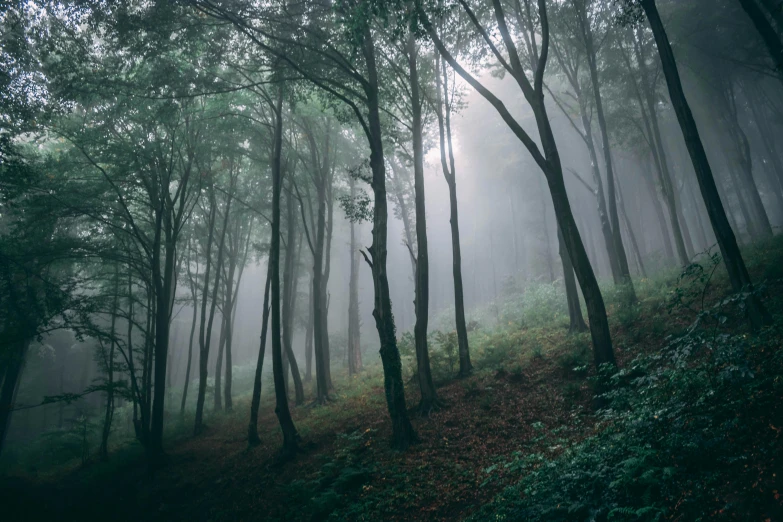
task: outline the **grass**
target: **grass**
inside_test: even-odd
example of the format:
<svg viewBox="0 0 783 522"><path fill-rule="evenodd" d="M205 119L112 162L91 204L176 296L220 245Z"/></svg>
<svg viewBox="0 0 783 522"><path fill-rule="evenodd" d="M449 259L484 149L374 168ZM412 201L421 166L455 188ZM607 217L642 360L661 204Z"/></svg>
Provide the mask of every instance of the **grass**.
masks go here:
<svg viewBox="0 0 783 522"><path fill-rule="evenodd" d="M210 417L204 436L188 437L189 419L174 423L167 439L170 463L154 477L146 476L138 445L131 443L114 452L109 463L64 467L51 474L7 476L0 485L6 512L28 519L203 520L472 520L781 520L780 440L783 417L777 402L783 387L783 364L779 348L783 343L783 242L778 240L746 250L745 258L777 323L758 335L747 332L736 302L715 307L727 294L726 275L719 268L706 284L698 270L683 278L673 272L635 282L639 303L629 308L621 296L607 288L604 293L620 371L597 376L592 364L589 334L568 335L563 296L555 284L506 294L495 306L499 312L470 317L479 324L469 333L475 373L467 379L454 380L447 351L440 355L438 393L447 406L428 419L411 418L422 442L403 453L389 450L390 427L383 397L381 368L373 364L361 375L350 378L335 367L336 401L326 406L293 408L294 419L302 439L302 454L282 467L274 459L282 440L266 383L260 423L261 446L248 450L245 439L248 397L236 397L234 412ZM595 381L604 380L609 408L597 415L590 407ZM405 389L409 407L418 404L414 381ZM442 336L433 349L450 341Z"/></svg>

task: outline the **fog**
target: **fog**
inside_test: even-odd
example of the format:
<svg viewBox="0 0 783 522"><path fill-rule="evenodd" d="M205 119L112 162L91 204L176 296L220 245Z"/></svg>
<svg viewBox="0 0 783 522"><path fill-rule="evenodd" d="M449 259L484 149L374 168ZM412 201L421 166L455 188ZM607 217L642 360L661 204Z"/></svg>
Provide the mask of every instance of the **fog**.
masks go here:
<svg viewBox="0 0 783 522"><path fill-rule="evenodd" d="M97 101L83 97L65 77L66 62L38 63L52 97L62 96L62 104L41 127L21 129L14 142L63 184L41 191L59 199L50 207L63 214L49 236L120 239L86 247L68 269L68 291L84 298L105 294L103 303L82 313L54 313L29 336L3 451L20 454L36 440L79 426L100 429L106 406L106 350L127 346L129 279L136 306L132 331L138 345L115 355L114 379L123 383L114 402L113 439L140 437L139 401L152 403L152 388L165 388L165 429L179 421L183 388L188 381L187 424L198 405L200 343L209 344L204 411L209 425L225 406L212 407L218 358L223 352L225 288L238 283L230 346L233 393L244 411L253 389L263 320L265 284L269 268L276 122L282 118L282 140L280 287L294 286L292 312L282 303L283 324L292 322L291 349L303 380L312 343L312 277L319 222L319 187L325 186L325 221L333 228L324 257L330 267L323 301L327 310L328 362L334 383L328 400L339 400L349 387L342 379L353 373L350 322L352 256L358 264L359 359L367 372L383 366L375 302L380 278L371 271L373 215L353 220L356 241L352 251L350 213L341 197L348 195L351 172L363 172L355 187L372 199L370 155L365 133L338 95L320 95L299 63L284 102L273 83L245 90L225 102L220 94L189 98L170 111L203 111L204 134L178 138L192 129L177 115L176 132L156 129L148 122L171 114L133 108L134 94L111 108L110 95L99 88L101 75L131 84L121 70L129 59L107 38L94 37L96 70L83 73L85 89L95 89ZM659 2L686 94L732 231L742 246L779 232L783 217L783 93L780 73L770 62L753 25L736 2ZM568 327L563 261L558 233L558 219L546 174L493 104L450 67L446 73L457 106L451 115L466 324L490 329L503 320L503 302L548 284L562 297L562 315L551 320ZM603 102L613 166L615 203L629 282L677 272L684 266L663 190L659 155L640 90L642 81L632 45L644 46L663 153L675 194L676 210L688 262L721 251L664 74L650 29L619 26L597 6L613 2L586 2L593 6ZM156 343L153 314L157 280L138 269L152 240L140 247L130 227L153 227L154 211L117 205L146 205L144 181L134 181L117 196L113 184L88 195L110 203L82 212L79 202L59 205L94 183L124 179L160 160L186 164L206 180L186 201L172 266L176 288L171 310L165 382L152 382L153 362L143 369L146 389L130 382L128 350L147 361ZM381 86L388 212L386 274L397 341L415 329L417 279L411 256L416 251L415 168L409 104L400 110L390 85L401 80L389 63L408 65L400 49L379 27ZM578 252L572 251L580 302L585 302L585 274L591 268L603 292L620 292L624 276L612 266L602 223L590 151L585 140L578 98L557 58L575 38L559 26L544 78L543 106L555 140L571 213L590 265L579 268ZM423 184L427 219L429 333L457 331L449 187L442 168L432 69L437 50L425 34L418 43L423 92ZM490 53L475 50L484 43L462 19L469 42L458 50L448 35L443 38L470 75L503 102L511 116L542 151L540 114L521 92L518 81ZM214 77L235 75L238 83L272 73L249 71L244 63L270 64L267 56L229 29L222 25L199 67L221 69ZM227 274L230 258L217 255L227 227L234 227L236 274L242 269L242 241L248 245L242 274L208 297L199 289L195 314L188 268L202 270L196 285L203 289L205 259ZM604 149L587 63L580 54L580 79L605 200L610 198ZM223 84L183 65L191 83L182 88L150 71L151 92L176 100L190 90L220 92ZM261 381L263 409L280 396L273 381L274 326L269 327ZM161 152L120 155L119 145L145 148L157 140L186 140L178 155ZM320 401L316 361L304 383L307 400ZM294 217L295 257L290 271L285 265L290 215ZM48 52L66 54L69 48L67 32L50 31L65 44ZM117 133L117 142L104 146L93 132ZM557 16L567 17L566 2L549 1ZM285 365L289 403L294 401L294 384ZM417 359L403 357L403 374L411 373ZM7 235L14 208L2 213ZM194 51L188 47L176 59L187 63ZM228 18L192 2L223 23ZM72 188L81 175L89 179L81 189ZM131 214L139 223L116 225ZM157 43L135 42L147 52ZM165 263L165 243L155 263ZM283 332L282 364L288 364ZM115 128L110 121L132 114ZM703 18L691 15L700 9L711 13ZM35 53L48 43L29 44ZM409 231L400 216L409 212ZM85 34L89 13L79 26ZM634 63L622 61L622 48ZM213 325L207 337L205 318Z"/></svg>

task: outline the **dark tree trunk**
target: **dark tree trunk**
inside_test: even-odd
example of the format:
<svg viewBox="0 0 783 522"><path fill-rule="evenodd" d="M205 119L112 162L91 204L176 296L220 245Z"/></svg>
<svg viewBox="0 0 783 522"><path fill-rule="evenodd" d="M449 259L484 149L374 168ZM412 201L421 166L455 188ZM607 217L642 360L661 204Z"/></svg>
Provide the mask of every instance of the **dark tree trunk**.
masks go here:
<svg viewBox="0 0 783 522"><path fill-rule="evenodd" d="M436 108L438 120L442 169L449 189L451 240L452 240L453 274L455 305L455 320L458 344L459 362L459 376L464 378L470 374L473 368L470 359L469 346L465 314L464 293L462 275L462 264L456 184L456 174L452 143L451 128L451 103L448 90L448 75L445 62L436 59L435 75L436 79ZM448 149L448 162L446 151ZM441 91L443 97L441 101Z"/></svg>
<svg viewBox="0 0 783 522"><path fill-rule="evenodd" d="M273 197L269 268L271 275L271 295L273 375L276 400L275 412L280 423L283 435L283 442L282 455L286 458L294 457L298 448L298 434L290 413L286 394L282 360L281 315L280 266L280 242L281 200L282 176L281 165L283 122L282 106L283 102L283 88L280 84L274 108L274 149L272 163Z"/></svg>
<svg viewBox="0 0 783 522"><path fill-rule="evenodd" d="M4 370L0 376L0 380L3 384L0 388L0 454L1 454L9 427L16 395L19 385L20 379L23 369L30 340L17 341L10 346L10 353L6 354L4 358Z"/></svg>
<svg viewBox="0 0 783 522"><path fill-rule="evenodd" d="M427 333L429 310L429 267L424 186L423 132L422 125L421 103L419 91L417 60L417 50L414 37L411 33L408 37L407 51L409 68L409 79L411 98L414 181L417 249L415 307L416 320L414 328L414 333L417 364L417 372L421 397L419 407L422 416L428 416L432 410L438 406L438 400L432 377L427 342Z"/></svg>
<svg viewBox="0 0 783 522"><path fill-rule="evenodd" d="M366 132L370 148L370 163L372 174L371 186L374 194L372 244L369 248L374 287L374 307L373 314L380 339L380 354L383 366L385 395L392 424L392 447L398 450L405 450L418 439L410 422L407 412L401 368L401 362L396 340L395 327L386 269L387 257L388 216L385 167L379 101L378 77L376 68L374 44L369 27L365 27L362 40L362 49L368 72L367 84L365 90L368 111Z"/></svg>
<svg viewBox="0 0 783 522"><path fill-rule="evenodd" d="M573 267L562 234L558 226L558 233L559 251L563 268L565 288L569 313L569 332L575 333L589 330L583 318Z"/></svg>
<svg viewBox="0 0 783 522"><path fill-rule="evenodd" d="M113 291L114 295L113 299L111 315L110 332L110 346L108 356L106 359L106 370L107 374L106 383L107 387L106 392L106 405L99 453L102 460L108 460L108 441L110 436L115 404L114 397L114 363L116 323L119 297L119 265L115 263L115 279Z"/></svg>
<svg viewBox="0 0 783 522"><path fill-rule="evenodd" d="M268 329L268 322L270 311L269 301L270 293L271 271L268 266L264 294L262 320L262 325L257 363L255 371L250 413L250 418L248 430L248 441L251 446L259 444L260 440L257 427L262 387L262 374Z"/></svg>
<svg viewBox="0 0 783 522"><path fill-rule="evenodd" d="M612 231L613 244L619 265L619 274L621 279L614 283L621 283L627 287L628 297L632 302L636 299L620 228L619 214L617 208L617 201L613 163L607 127L604 113L597 67L597 58L594 46L592 30L586 13L584 9L579 17L581 22L594 97L603 148L607 182L607 194L609 215Z"/></svg>
<svg viewBox="0 0 783 522"><path fill-rule="evenodd" d="M198 291L198 284L197 280L199 265L196 260L196 276L194 279L191 269L192 260L191 259L192 249L191 240L189 237L188 244L188 258L186 263L188 279L192 300L193 311L192 320L188 349L188 355L180 411L180 415L184 416L188 391L191 372L193 347L194 336L197 322L198 300L197 289Z"/></svg>
<svg viewBox="0 0 783 522"><path fill-rule="evenodd" d="M207 289L209 278L209 257L211 253L211 245L208 244L207 253L207 266L205 270L205 282L204 295L202 301L202 322L200 336L200 371L199 385L194 433L198 435L202 430L204 405L208 372L208 362L213 323L216 309L222 269L226 235L234 185L234 178L232 174L226 209L224 211L222 228L217 253L215 269L216 274L213 285L209 317L206 326L206 332L204 332L204 322L206 310ZM216 213L217 202L214 197L214 188L212 188L212 212ZM212 218L214 228L214 214Z"/></svg>
<svg viewBox="0 0 783 522"><path fill-rule="evenodd" d="M361 353L360 330L359 303L358 289L359 269L359 249L356 238L355 224L353 220L350 223L350 266L349 289L348 322L348 368L350 377L356 374L363 370ZM352 175L349 179L350 195L352 199L356 197L356 188L355 180Z"/></svg>
<svg viewBox="0 0 783 522"><path fill-rule="evenodd" d="M240 267L235 286L232 293L231 304L231 317L228 326L226 341L226 363L225 374L224 397L226 411L232 411L233 407L232 395L233 375L232 345L233 341L234 325L238 300L238 294L247 259L253 227L254 219L251 217L244 248L244 252L240 261Z"/></svg>
<svg viewBox="0 0 783 522"><path fill-rule="evenodd" d="M677 116L690 155L712 226L719 244L734 292L745 290L752 290L753 286L719 196L713 175L694 119L683 91L675 59L667 36L656 6L655 0L641 0L641 5L650 23L658 49L671 100ZM746 299L748 318L752 327L756 329L771 322L771 317L756 295L750 291Z"/></svg>
<svg viewBox="0 0 783 522"><path fill-rule="evenodd" d="M294 355L292 344L294 306L295 302L295 267L297 244L296 230L297 224L293 193L293 187L290 187L286 199L286 209L287 233L283 277L283 303L282 326L282 342L294 382L295 396L295 405L302 405L304 401L304 390L297 362ZM293 177L293 172L288 174Z"/></svg>
<svg viewBox="0 0 783 522"><path fill-rule="evenodd" d="M778 72L779 76L783 77L783 42L755 0L738 0L742 7L751 20L762 39Z"/></svg>
<svg viewBox="0 0 783 522"><path fill-rule="evenodd" d="M311 283L308 298L309 307L308 312L308 320L306 329L305 342L306 371L304 382L312 382L312 369L313 347L313 325L314 321L313 302L314 296L312 287L313 282L311 277Z"/></svg>
<svg viewBox="0 0 783 522"><path fill-rule="evenodd" d="M227 330L227 321L229 320L230 312L226 310L228 303L225 294L225 289L228 286L224 280L224 301L221 307L222 311L221 316L221 328L218 346L216 361L213 394L213 409L216 411L221 411L223 407L222 388L223 361ZM215 281L217 285L221 284L219 281Z"/></svg>
<svg viewBox="0 0 783 522"><path fill-rule="evenodd" d="M650 146L658 176L660 187L668 212L679 260L681 266L687 266L690 261L690 256L685 244L683 233L687 233L687 227L685 223L681 224L677 210L677 203L673 180L669 168L665 150L660 131L659 122L655 105L655 87L647 67L646 56L643 44L637 33L634 43L634 47L641 78L640 84L644 99L639 101L645 126L652 142Z"/></svg>

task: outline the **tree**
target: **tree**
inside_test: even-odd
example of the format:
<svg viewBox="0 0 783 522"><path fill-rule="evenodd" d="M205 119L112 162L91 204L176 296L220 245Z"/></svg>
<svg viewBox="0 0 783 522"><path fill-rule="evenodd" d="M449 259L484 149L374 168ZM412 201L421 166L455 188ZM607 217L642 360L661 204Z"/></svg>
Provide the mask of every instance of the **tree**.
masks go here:
<svg viewBox="0 0 783 522"><path fill-rule="evenodd" d="M494 18L509 57L508 63L500 53L486 29L466 3L462 2L462 7L468 15L475 29L500 63L516 82L534 114L544 153L536 144L499 99L459 64L448 50L430 22L427 13L420 7L419 14L424 27L444 60L491 104L526 148L543 172L548 183L560 229L584 295L589 317L596 366L606 363L614 364L614 356L603 299L576 225L565 188L559 154L544 103L543 78L549 50L549 24L544 0L538 0L538 11L541 33L541 50L538 54L532 82L527 77L518 52L507 25L505 12L499 0L493 0ZM537 35L531 32L527 34L535 39Z"/></svg>
<svg viewBox="0 0 783 522"><path fill-rule="evenodd" d="M694 119L682 87L675 58L664 27L659 14L655 0L639 0L639 4L650 24L656 43L671 100L687 146L712 227L718 242L731 284L735 292L744 292L748 318L752 328L757 329L772 321L769 313L753 291L753 285L739 250L734 233L728 220L716 186L714 177Z"/></svg>
<svg viewBox="0 0 783 522"><path fill-rule="evenodd" d="M452 261L455 302L455 323L457 335L459 358L459 376L466 377L472 372L465 314L464 293L462 275L462 257L460 239L458 209L456 185L456 173L452 142L451 119L454 95L449 86L449 76L445 63L436 54L435 69L436 87L435 91L436 101L436 112L438 123L441 166L449 191L450 222L452 246Z"/></svg>

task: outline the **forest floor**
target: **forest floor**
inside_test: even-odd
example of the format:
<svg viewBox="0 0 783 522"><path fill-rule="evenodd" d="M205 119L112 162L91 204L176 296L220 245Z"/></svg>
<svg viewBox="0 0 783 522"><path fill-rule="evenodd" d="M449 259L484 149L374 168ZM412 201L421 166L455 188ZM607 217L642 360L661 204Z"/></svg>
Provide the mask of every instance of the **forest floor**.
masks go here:
<svg viewBox="0 0 783 522"><path fill-rule="evenodd" d="M571 336L559 327L518 327L512 324L471 338L478 353L476 370L470 378L442 381L437 390L445 406L424 419L416 413L417 392L412 382L406 391L412 421L420 440L405 453L389 450L390 428L379 370L374 366L358 377L336 379L335 401L325 406L291 408L301 437L301 452L293 461L280 464L276 456L282 440L268 394L263 403L259 423L262 445L249 449L246 441L248 400L237 398L233 412L214 416L204 434L198 437L179 437L168 441L168 464L151 478L138 448L113 455L110 461L49 475L0 477L0 500L4 520L405 520L432 520L487 519L494 504L532 468L516 464L530 456L557 463L560 456L607 431L607 423L591 409L593 373L587 335ZM755 417L752 429L760 431L742 443L744 468L750 475L710 490L717 506L738 502L735 497L748 488L761 495L761 511L730 516L718 506L706 520L782 520L780 455L767 449L781 446L781 410L765 405ZM669 305L680 287L676 277L640 289L640 303L631 316L623 306L608 305L619 367L634 366L640 356L658 353L672 335L687 331L695 315ZM783 284L781 264L783 247L780 241L756 256L751 268L758 281L763 280L776 323L760 341L752 343L756 374L763 374L765 365L777 372L779 368L763 358L783 347ZM666 498L663 519L692 520L678 511L680 504L700 486L690 479L679 500ZM719 302L727 289L717 278L703 293L707 303ZM530 520L591 520L593 515L577 511L564 515L555 510L554 514ZM761 383L774 383L761 390L777 401L783 376L776 374ZM624 518L612 514L607 520L647 520L637 512ZM525 495L514 489L513 498ZM520 516L496 517L514 520Z"/></svg>

